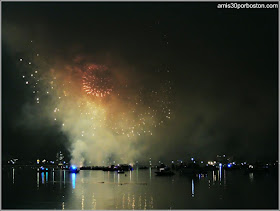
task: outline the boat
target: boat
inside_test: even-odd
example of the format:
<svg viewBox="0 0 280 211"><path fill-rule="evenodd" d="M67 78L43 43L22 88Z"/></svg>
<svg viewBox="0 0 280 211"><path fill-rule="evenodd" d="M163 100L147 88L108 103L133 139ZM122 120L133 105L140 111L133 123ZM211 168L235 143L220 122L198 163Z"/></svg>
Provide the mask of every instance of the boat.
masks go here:
<svg viewBox="0 0 280 211"><path fill-rule="evenodd" d="M269 168L270 167L266 166L256 164L254 165L249 165L247 169L246 168L245 173L265 173L269 172Z"/></svg>
<svg viewBox="0 0 280 211"><path fill-rule="evenodd" d="M155 172L156 176L171 176L175 174L175 173L171 171L167 168L160 168L159 171L157 171Z"/></svg>
<svg viewBox="0 0 280 211"><path fill-rule="evenodd" d="M131 165L125 164L121 164L116 167L119 169L125 171L132 171L133 169Z"/></svg>
<svg viewBox="0 0 280 211"><path fill-rule="evenodd" d="M71 167L70 165L69 172L72 173L79 173L80 170L75 166L73 164Z"/></svg>
<svg viewBox="0 0 280 211"><path fill-rule="evenodd" d="M124 170L120 169L122 170L118 170L117 173L119 174L123 174L124 172Z"/></svg>

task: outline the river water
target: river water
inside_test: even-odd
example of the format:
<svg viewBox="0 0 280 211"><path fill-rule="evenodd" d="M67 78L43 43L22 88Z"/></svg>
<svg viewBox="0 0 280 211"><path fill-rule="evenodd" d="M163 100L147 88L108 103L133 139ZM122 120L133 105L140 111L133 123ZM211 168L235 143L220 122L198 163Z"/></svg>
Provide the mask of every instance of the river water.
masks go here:
<svg viewBox="0 0 280 211"><path fill-rule="evenodd" d="M155 176L154 169L138 170L134 170L121 175L114 172L109 172L84 170L77 174L73 174L63 170L57 170L46 173L41 173L29 167L13 168L2 169L2 209L67 209L90 210L95 209L99 210L130 209L199 209L212 208L255 209L259 208L264 209L278 209L278 175L277 171L266 173L245 173L241 170L227 171L222 169L215 171L209 172L207 176L199 175L193 176L181 175L177 172L173 177L163 177Z"/></svg>

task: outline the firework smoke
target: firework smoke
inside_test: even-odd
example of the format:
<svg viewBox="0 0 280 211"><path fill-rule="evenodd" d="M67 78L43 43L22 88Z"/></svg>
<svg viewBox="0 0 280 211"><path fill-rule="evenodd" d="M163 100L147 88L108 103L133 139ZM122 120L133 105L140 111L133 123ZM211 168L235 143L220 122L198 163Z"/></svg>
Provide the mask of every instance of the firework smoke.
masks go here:
<svg viewBox="0 0 280 211"><path fill-rule="evenodd" d="M139 84L138 80L142 76L130 78L124 72L118 71L112 67L109 69L107 65L93 63L85 56L74 57L73 62L68 64L62 61L56 62L51 65L44 58L34 51L19 58L19 66L24 81L34 94L34 106L43 106L46 113L50 120L55 122L67 136L72 144L69 148L71 152L72 158L71 163L78 165L83 165L89 162L97 164L107 164L112 159L127 163L132 162L142 153L139 146L139 143L143 137L151 137L154 133L154 129L161 126L165 121L170 119L171 115L172 93L172 85L170 81L163 78L153 77L155 79L150 87L145 86L146 80ZM152 74L157 74L155 70Z"/></svg>

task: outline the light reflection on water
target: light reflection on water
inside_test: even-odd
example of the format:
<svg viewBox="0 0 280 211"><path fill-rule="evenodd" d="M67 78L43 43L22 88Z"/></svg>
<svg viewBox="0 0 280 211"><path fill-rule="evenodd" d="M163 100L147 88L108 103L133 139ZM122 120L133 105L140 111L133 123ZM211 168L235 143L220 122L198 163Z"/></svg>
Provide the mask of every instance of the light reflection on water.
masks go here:
<svg viewBox="0 0 280 211"><path fill-rule="evenodd" d="M219 166L219 179L220 183L222 179L222 168L223 167Z"/></svg>
<svg viewBox="0 0 280 211"><path fill-rule="evenodd" d="M92 209L95 210L96 210L96 200L93 192L92 201Z"/></svg>
<svg viewBox="0 0 280 211"><path fill-rule="evenodd" d="M194 183L194 179L192 179L192 197L194 197L194 192L195 194L194 189L195 191Z"/></svg>
<svg viewBox="0 0 280 211"><path fill-rule="evenodd" d="M75 173L71 173L72 184L72 188L75 189L76 185L76 174ZM65 173L64 175L64 180L65 178ZM65 180L64 181L65 183Z"/></svg>
<svg viewBox="0 0 280 211"><path fill-rule="evenodd" d="M254 173L249 173L250 182L253 182L254 180Z"/></svg>
<svg viewBox="0 0 280 211"><path fill-rule="evenodd" d="M82 195L82 196L81 209L84 210L84 195Z"/></svg>
<svg viewBox="0 0 280 211"><path fill-rule="evenodd" d="M73 193L68 200L68 204L65 200L65 209L73 209L73 208L82 210L93 209L93 210L100 209L105 209L104 207L108 202L108 206L113 200L113 205L114 209L154 209L154 197L150 194L146 193L148 186L143 182L140 183L140 178L138 173L139 183L137 183L137 178L136 171L126 172L130 175L125 176L125 174L118 174L115 172L102 172L100 171L92 172L92 174L99 174L98 180L94 180L90 176L89 171L82 171L77 174L71 174L72 187ZM109 198L111 197L114 199L106 202L105 198ZM139 192L136 190L142 189L144 186L144 190ZM79 201L80 206L73 203ZM145 171L148 173L147 178L149 178L149 171ZM114 183L114 177L117 177L116 181ZM99 203L100 207L97 207ZM101 179L102 177L103 181Z"/></svg>
<svg viewBox="0 0 280 211"><path fill-rule="evenodd" d="M44 176L44 172L42 172L41 175L42 184L46 183L45 182Z"/></svg>
<svg viewBox="0 0 280 211"><path fill-rule="evenodd" d="M48 183L48 172L46 172L46 183Z"/></svg>
<svg viewBox="0 0 280 211"><path fill-rule="evenodd" d="M40 180L40 174L41 173L37 172L37 190L39 188Z"/></svg>
<svg viewBox="0 0 280 211"><path fill-rule="evenodd" d="M62 170L58 170L50 172L42 172L32 171L34 176L33 182L37 195L42 191L56 190L56 187L61 187L60 191L54 192L50 192L47 194L62 193L59 207L55 207L57 209L77 209L81 210L112 209L166 209L170 208L174 209L193 208L188 206L189 200L192 198L196 200L202 200L206 204L209 197L214 197L217 191L217 200L223 199L227 189L235 187L232 183L234 178L240 178L244 180L240 189L243 189L244 184L251 185L256 184L256 179L254 173L245 174L228 172L220 168L217 171L209 172L208 176L199 174L195 176L186 175L182 176L178 174L172 177L156 177L154 174L154 169L125 172L125 174L118 174L115 172L91 171L82 171L77 174ZM15 183L15 178L16 172L20 169L12 169L10 183L14 185L20 184L20 179L25 176L17 176L17 183ZM227 179L229 179L229 184L226 186ZM52 209L53 207L46 207L46 209ZM215 184L217 180L218 176L219 183ZM24 180L31 177L27 176ZM64 184L63 189L60 185ZM54 187L50 189L45 187Z"/></svg>
<svg viewBox="0 0 280 211"><path fill-rule="evenodd" d="M212 175L212 180L214 185L214 181L215 177L214 179L215 173L214 175L215 172L213 170Z"/></svg>
<svg viewBox="0 0 280 211"><path fill-rule="evenodd" d="M12 168L12 172L13 184L15 183L15 170L16 169Z"/></svg>
<svg viewBox="0 0 280 211"><path fill-rule="evenodd" d="M115 180L116 174L112 174L114 175L114 182L115 184ZM109 173L109 172L108 171L108 173Z"/></svg>
<svg viewBox="0 0 280 211"><path fill-rule="evenodd" d="M226 187L227 178L226 175L226 171L224 171L224 179L223 184L224 182L224 187Z"/></svg>
<svg viewBox="0 0 280 211"><path fill-rule="evenodd" d="M64 181L63 179L64 183L63 182L64 185L64 189L65 187L65 170L63 170L63 175Z"/></svg>

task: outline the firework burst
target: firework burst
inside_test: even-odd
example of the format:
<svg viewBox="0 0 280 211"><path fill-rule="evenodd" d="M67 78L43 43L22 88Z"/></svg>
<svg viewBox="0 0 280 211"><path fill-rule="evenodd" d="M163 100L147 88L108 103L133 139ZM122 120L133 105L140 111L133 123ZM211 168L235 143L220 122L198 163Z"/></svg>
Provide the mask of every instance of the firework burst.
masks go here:
<svg viewBox="0 0 280 211"><path fill-rule="evenodd" d="M26 86L32 90L35 100L35 106L42 106L56 125L60 125L63 132L68 135L74 146L78 146L74 143L85 143L95 148L100 148L106 145L108 150L108 155L115 152L114 148L119 148L119 144L130 143L141 140L139 137L151 136L156 134L156 128L161 127L165 121L172 117L172 104L173 98L172 87L172 83L169 79L170 70L168 67L159 65L153 73L149 73L150 77L148 82L145 80L138 83L138 77L129 77L121 71L110 69L105 65L96 64L85 61L76 62L72 65L62 62L57 65L50 66L44 57L33 51L31 56L25 56L18 59L21 66L21 76ZM75 160L83 160L82 155L78 150L77 155L82 156ZM129 143L124 141L129 139ZM122 145L124 150L126 145ZM138 76L143 79L142 75ZM74 149L73 154L76 154Z"/></svg>
<svg viewBox="0 0 280 211"><path fill-rule="evenodd" d="M91 64L86 67L82 78L83 88L86 93L97 97L104 97L112 93L112 85L111 74L107 67L103 65L99 65Z"/></svg>

